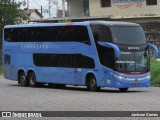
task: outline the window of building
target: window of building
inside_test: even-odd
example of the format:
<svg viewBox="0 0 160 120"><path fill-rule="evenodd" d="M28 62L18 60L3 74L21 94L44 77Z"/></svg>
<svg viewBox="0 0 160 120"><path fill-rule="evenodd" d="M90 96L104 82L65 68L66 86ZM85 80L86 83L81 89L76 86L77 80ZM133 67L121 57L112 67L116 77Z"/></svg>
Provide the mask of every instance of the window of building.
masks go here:
<svg viewBox="0 0 160 120"><path fill-rule="evenodd" d="M157 0L146 0L146 5L157 5Z"/></svg>
<svg viewBox="0 0 160 120"><path fill-rule="evenodd" d="M111 7L111 0L100 0L101 4L101 7Z"/></svg>

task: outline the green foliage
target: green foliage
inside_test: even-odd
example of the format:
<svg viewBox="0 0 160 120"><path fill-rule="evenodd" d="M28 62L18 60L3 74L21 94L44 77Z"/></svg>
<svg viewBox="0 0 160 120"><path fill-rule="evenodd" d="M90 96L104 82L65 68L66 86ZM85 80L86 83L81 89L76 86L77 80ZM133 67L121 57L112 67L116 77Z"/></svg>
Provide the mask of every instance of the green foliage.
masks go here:
<svg viewBox="0 0 160 120"><path fill-rule="evenodd" d="M22 2L17 3L13 2L15 0L0 0L0 39L2 36L2 32L4 25L11 24L16 24L21 22L23 20L28 18L24 15L25 14L20 13L20 4L21 6Z"/></svg>
<svg viewBox="0 0 160 120"><path fill-rule="evenodd" d="M160 62L152 58L151 61L151 84L155 86L160 86Z"/></svg>
<svg viewBox="0 0 160 120"><path fill-rule="evenodd" d="M3 73L3 66L0 66L0 74Z"/></svg>
<svg viewBox="0 0 160 120"><path fill-rule="evenodd" d="M72 21L68 19L65 19L57 21L60 23L65 23L70 22Z"/></svg>

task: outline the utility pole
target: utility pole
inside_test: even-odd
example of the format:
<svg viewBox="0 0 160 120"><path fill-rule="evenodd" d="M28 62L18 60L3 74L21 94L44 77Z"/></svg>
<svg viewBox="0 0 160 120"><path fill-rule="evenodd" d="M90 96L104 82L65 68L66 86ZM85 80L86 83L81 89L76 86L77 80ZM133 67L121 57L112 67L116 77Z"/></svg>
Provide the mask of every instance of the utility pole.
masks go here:
<svg viewBox="0 0 160 120"><path fill-rule="evenodd" d="M49 9L48 7L49 11L49 18L50 20L51 12L50 14L51 10L50 12L51 8L51 1L49 0Z"/></svg>
<svg viewBox="0 0 160 120"><path fill-rule="evenodd" d="M29 13L29 0L27 0L27 13Z"/></svg>
<svg viewBox="0 0 160 120"><path fill-rule="evenodd" d="M43 9L41 5L41 20L43 17L43 11L42 13Z"/></svg>
<svg viewBox="0 0 160 120"><path fill-rule="evenodd" d="M65 0L62 0L62 17L65 18Z"/></svg>
<svg viewBox="0 0 160 120"><path fill-rule="evenodd" d="M56 17L59 17L59 13L58 4L58 0L57 1L57 6L56 4L57 8L57 13Z"/></svg>

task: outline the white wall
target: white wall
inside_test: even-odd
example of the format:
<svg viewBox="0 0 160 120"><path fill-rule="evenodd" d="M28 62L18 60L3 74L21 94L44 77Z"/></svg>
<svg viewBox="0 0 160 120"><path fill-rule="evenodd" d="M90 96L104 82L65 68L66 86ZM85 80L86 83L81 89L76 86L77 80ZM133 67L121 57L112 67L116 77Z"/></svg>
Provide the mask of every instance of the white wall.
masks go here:
<svg viewBox="0 0 160 120"><path fill-rule="evenodd" d="M37 14L36 12L32 12L30 16L29 15L29 19L34 20L40 19L42 18L38 15Z"/></svg>
<svg viewBox="0 0 160 120"><path fill-rule="evenodd" d="M70 17L82 17L83 15L83 0L68 0L70 4L68 10L69 8L69 13Z"/></svg>
<svg viewBox="0 0 160 120"><path fill-rule="evenodd" d="M111 7L101 7L100 0L89 0L90 4L89 3L90 7L89 5L90 11L90 16L105 16L112 15L113 18L125 18L129 17L127 18L134 17L145 17L154 15L156 16L160 16L160 0L157 0L158 5L146 5L146 0L138 0L142 2L131 2L133 3L129 2L121 3L120 2L114 3L114 1L120 1L118 0L111 0ZM129 0L123 0L126 1L131 1Z"/></svg>

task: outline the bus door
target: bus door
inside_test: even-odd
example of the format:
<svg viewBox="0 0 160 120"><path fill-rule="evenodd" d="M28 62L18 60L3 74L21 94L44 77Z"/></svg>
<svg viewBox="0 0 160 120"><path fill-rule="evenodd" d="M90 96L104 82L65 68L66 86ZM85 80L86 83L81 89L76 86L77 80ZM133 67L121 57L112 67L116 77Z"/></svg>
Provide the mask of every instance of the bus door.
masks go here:
<svg viewBox="0 0 160 120"><path fill-rule="evenodd" d="M103 67L103 71L105 82L104 84L107 86L112 86L113 82L114 84L113 77L110 73L114 71L112 69L114 69L114 55L112 54L104 54L103 57L103 65L106 67ZM107 69L110 68L111 68L111 69Z"/></svg>
<svg viewBox="0 0 160 120"><path fill-rule="evenodd" d="M60 82L69 84L80 85L82 82L82 66L81 68L82 64L83 64L81 60L82 56L81 54L76 54L75 52L75 48L73 48L72 47L71 52L70 54L64 54L62 55L61 53L61 56L59 60L60 60L59 62L64 66L63 68L59 68L61 75L59 76L63 77L61 79L62 81Z"/></svg>
<svg viewBox="0 0 160 120"><path fill-rule="evenodd" d="M11 59L11 55L9 54L4 54L4 77L8 79L11 79L12 77L12 70Z"/></svg>
<svg viewBox="0 0 160 120"><path fill-rule="evenodd" d="M74 76L75 72L74 65L74 55L72 51L70 54L60 54L59 59L59 63L61 67L58 68L59 74L58 76L60 77L58 78L60 83L69 84L74 84Z"/></svg>

